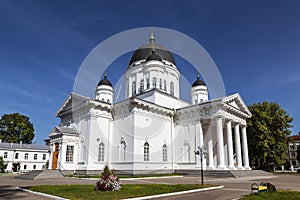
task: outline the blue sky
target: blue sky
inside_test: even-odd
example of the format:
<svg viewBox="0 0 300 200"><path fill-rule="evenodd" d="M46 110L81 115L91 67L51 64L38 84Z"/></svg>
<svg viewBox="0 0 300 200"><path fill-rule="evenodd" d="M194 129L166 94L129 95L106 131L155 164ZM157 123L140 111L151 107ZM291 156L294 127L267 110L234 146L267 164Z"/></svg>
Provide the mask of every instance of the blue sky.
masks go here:
<svg viewBox="0 0 300 200"><path fill-rule="evenodd" d="M294 118L292 133L297 134L300 130L300 108L299 104L300 88L300 2L296 0L282 1L274 0L270 1L248 0L176 1L144 1L140 0L124 1L85 1L35 0L1 0L0 5L0 103L0 115L16 112L29 116L35 128L35 141L41 144L59 121L54 114L72 90L77 71L84 59L93 48L110 36L129 29L141 27L163 27L179 31L193 38L205 48L214 60L223 78L227 94L239 92L248 105L258 102L267 101L276 102ZM112 67L107 73L114 84L125 71L131 54L125 54L113 64L118 67ZM182 60L178 62L179 69L191 83L195 80L194 72L185 69L186 61Z"/></svg>

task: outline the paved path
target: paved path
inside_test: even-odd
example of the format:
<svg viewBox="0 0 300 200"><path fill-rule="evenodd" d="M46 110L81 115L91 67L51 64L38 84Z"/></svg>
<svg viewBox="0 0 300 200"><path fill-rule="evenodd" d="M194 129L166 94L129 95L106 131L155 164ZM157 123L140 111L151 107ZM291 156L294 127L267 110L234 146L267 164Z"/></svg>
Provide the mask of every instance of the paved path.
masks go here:
<svg viewBox="0 0 300 200"><path fill-rule="evenodd" d="M250 185L254 182L259 183L263 181L273 183L277 189L285 189L296 190L300 191L300 175L278 175L277 177L269 178L271 177L249 178L204 178L205 184L211 184L222 185L226 186L223 189L208 191L194 193L176 196L160 198L155 199L167 199L171 200L175 199L194 200L198 199L215 200L234 199L239 197L250 193ZM16 189L17 186L24 187L34 185L46 185L69 184L95 184L95 180L88 180L69 178L58 179L36 180L29 180L15 179L14 176L0 176L0 199L17 199L26 200L49 199L44 197L38 196L24 192L18 191ZM200 177L184 177L182 178L169 178L153 179L127 180L122 181L123 184L148 184L152 183L171 184L200 184Z"/></svg>

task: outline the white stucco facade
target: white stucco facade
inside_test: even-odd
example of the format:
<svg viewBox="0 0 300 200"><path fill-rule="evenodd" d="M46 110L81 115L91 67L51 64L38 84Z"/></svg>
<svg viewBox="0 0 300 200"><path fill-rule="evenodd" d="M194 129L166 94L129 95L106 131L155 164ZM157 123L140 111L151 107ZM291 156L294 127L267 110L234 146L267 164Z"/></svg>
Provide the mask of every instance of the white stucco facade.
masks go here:
<svg viewBox="0 0 300 200"><path fill-rule="evenodd" d="M191 88L191 102L186 102L180 99L179 83L180 73L177 68L173 56L164 48L158 49L152 37L149 44L138 49L133 55L124 76L126 81L126 99L120 102L112 103L114 88L105 75L96 88L95 99L71 93L55 115L61 119L60 124L54 128L50 135L51 154L49 169L59 169L76 173L92 173L100 171L106 165L121 173L137 174L142 173L170 173L182 170L195 170L200 169L200 159L194 152L200 147L207 150L207 154L204 158L204 170L222 170L251 169L249 166L247 140L246 119L252 115L238 93L217 99L209 100L209 90L199 76Z"/></svg>
<svg viewBox="0 0 300 200"><path fill-rule="evenodd" d="M46 166L49 161L50 152L49 150L49 146L34 144L11 143L7 143L3 142L0 141L0 157L2 157L4 161L7 165L5 172L25 172L35 170L40 170L45 169Z"/></svg>

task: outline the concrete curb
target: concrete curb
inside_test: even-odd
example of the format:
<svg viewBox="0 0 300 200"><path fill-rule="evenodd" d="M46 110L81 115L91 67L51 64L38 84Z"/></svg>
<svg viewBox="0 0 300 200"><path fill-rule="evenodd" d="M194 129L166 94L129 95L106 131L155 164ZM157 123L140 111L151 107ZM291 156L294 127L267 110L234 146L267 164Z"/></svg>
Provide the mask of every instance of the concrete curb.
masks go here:
<svg viewBox="0 0 300 200"><path fill-rule="evenodd" d="M192 193L197 192L212 190L224 188L224 186L222 185L220 186L218 186L206 188L190 190L178 192L168 193L156 195L147 196L134 198L122 199L125 200L139 200L150 199L154 198L165 197L177 195Z"/></svg>
<svg viewBox="0 0 300 200"><path fill-rule="evenodd" d="M18 190L34 194L41 196L42 196L58 200L71 200L69 199L68 199L56 196L43 193L39 192L37 192L29 190L19 187L17 187L17 191Z"/></svg>

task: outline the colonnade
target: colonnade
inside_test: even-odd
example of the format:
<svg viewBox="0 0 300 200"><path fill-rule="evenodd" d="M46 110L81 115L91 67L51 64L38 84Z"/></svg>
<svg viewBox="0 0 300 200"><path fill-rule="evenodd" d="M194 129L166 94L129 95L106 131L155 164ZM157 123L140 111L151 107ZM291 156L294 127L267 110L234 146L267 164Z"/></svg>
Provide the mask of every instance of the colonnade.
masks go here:
<svg viewBox="0 0 300 200"><path fill-rule="evenodd" d="M203 127L200 121L198 125L200 129L199 134L200 136L199 141L200 147L204 147L207 151L207 165L206 169L236 169L241 170L243 169L250 170L248 154L247 134L246 129L246 125L219 117L213 119L207 128L207 131L205 137L205 143L203 137ZM235 148L236 162L235 164L234 157L234 146ZM233 135L232 128L234 131L234 145L233 142ZM215 154L214 152L214 148L216 148ZM216 160L215 161L214 156L216 156Z"/></svg>

